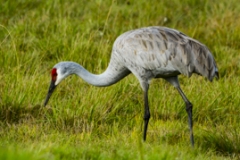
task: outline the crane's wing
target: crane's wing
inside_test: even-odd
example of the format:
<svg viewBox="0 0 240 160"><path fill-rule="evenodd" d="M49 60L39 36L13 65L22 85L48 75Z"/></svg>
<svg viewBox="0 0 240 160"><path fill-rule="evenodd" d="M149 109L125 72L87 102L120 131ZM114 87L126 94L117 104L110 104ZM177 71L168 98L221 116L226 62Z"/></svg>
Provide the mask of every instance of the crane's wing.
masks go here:
<svg viewBox="0 0 240 160"><path fill-rule="evenodd" d="M216 64L213 57L207 47L199 42L195 40L176 30L163 27L149 27L145 28L139 29L127 32L121 36L119 42L116 44L120 45L121 50L122 54L124 54L123 58L130 62L149 70L154 70L161 67L174 67L178 71L183 74L190 76L194 72L202 75L206 77L211 80L215 76L215 72L217 72Z"/></svg>

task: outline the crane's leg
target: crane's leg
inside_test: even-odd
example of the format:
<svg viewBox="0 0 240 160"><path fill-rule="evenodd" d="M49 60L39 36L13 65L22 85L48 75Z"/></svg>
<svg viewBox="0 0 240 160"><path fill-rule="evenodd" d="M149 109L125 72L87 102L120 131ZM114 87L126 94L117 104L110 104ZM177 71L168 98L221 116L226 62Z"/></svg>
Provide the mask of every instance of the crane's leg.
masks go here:
<svg viewBox="0 0 240 160"><path fill-rule="evenodd" d="M180 86L178 86L176 87L181 96L185 102L186 106L186 110L188 115L188 120L190 131L190 139L192 146L194 146L194 142L193 131L192 126L193 128L192 115L192 105L191 103L187 98L181 89Z"/></svg>
<svg viewBox="0 0 240 160"><path fill-rule="evenodd" d="M147 133L148 124L150 117L150 113L148 101L148 91L144 91L144 108L145 106L144 111L144 128L143 139L145 142Z"/></svg>
<svg viewBox="0 0 240 160"><path fill-rule="evenodd" d="M148 101L148 94L149 84L146 82L144 81L140 83L142 88L144 92L144 118L143 116L144 122L144 126L143 137L144 142L146 139L148 124L150 117L150 113Z"/></svg>
<svg viewBox="0 0 240 160"><path fill-rule="evenodd" d="M172 84L178 91L183 99L186 105L186 109L188 116L188 120L190 132L190 140L193 147L194 145L193 128L192 130L193 126L192 117L192 105L191 103L187 98L181 89L178 81L178 77L176 76L177 77L173 77L165 78L165 80L166 80Z"/></svg>

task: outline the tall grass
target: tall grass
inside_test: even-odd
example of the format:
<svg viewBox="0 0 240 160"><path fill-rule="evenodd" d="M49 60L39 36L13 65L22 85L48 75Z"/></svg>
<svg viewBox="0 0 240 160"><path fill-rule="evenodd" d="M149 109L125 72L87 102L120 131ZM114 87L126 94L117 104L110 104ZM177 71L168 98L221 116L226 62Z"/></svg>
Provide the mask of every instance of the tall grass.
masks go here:
<svg viewBox="0 0 240 160"><path fill-rule="evenodd" d="M30 0L20 1L0 0L0 101L0 159L159 159L240 159L240 138L239 134L240 110L239 112L240 96L239 92L240 58L239 54L240 46L240 23L239 19L240 7L237 0L228 1L224 0L218 1L198 0L170 1L118 0L106 1L96 0L68 1L60 0L50 1ZM53 65L60 61L76 61L93 73L102 73L106 68L110 58L112 45L115 39L122 33L128 30L153 25L165 26L177 29L207 45L215 57L220 73L220 79L211 83L199 76L194 75L190 78L179 76L182 88L194 106L193 112L194 132L196 144L194 150L190 147L188 126L184 102L173 87L163 80L152 80L150 88L149 97L151 116L147 138L147 142L142 142L143 93L136 78L132 74L111 87L103 88L92 87L74 75L68 78L61 83L51 98L48 106L45 109L42 105L47 92L50 79L50 71Z"/></svg>

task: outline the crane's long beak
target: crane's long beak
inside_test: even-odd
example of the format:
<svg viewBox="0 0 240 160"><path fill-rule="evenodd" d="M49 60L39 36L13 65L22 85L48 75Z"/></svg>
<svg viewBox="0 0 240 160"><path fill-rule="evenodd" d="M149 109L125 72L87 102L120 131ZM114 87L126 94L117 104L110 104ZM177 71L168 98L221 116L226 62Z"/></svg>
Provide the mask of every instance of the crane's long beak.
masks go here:
<svg viewBox="0 0 240 160"><path fill-rule="evenodd" d="M56 88L55 81L51 81L49 88L48 93L45 100L44 105L45 106L46 106L55 88Z"/></svg>

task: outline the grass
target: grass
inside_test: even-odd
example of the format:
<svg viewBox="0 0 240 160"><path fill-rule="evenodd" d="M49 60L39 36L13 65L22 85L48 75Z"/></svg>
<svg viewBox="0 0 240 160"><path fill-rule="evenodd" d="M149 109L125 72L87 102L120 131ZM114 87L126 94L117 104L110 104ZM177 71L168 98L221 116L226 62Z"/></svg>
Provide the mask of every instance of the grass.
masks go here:
<svg viewBox="0 0 240 160"><path fill-rule="evenodd" d="M60 0L50 1L30 0L20 1L0 0L0 101L0 159L51 159L55 160L62 159L200 159L240 159L240 139L239 132L240 112L239 108L240 100L239 86L240 64L240 23L239 18L240 7L237 0L228 1L224 0L218 1L198 0L170 1L116 0L108 1L96 0L68 1ZM190 147L188 126L184 103L174 88L163 80L153 80L150 87L149 98L151 114L147 141L142 143L143 109L143 94L138 82L132 74L111 87L99 88L92 86L75 76L68 78L59 85L46 108L42 105L47 92L50 80L49 72L55 63L69 60L78 62L93 73L102 73L106 68L110 58L111 48L114 41L120 34L128 30L153 25L166 26L180 30L190 36L206 44L212 52L217 62L220 73L220 79L211 83L199 76L194 75L190 78L179 76L182 88L194 106L193 114L195 139L196 143L194 148Z"/></svg>

